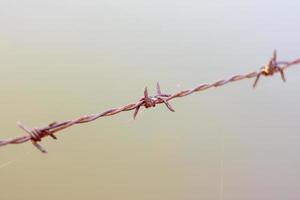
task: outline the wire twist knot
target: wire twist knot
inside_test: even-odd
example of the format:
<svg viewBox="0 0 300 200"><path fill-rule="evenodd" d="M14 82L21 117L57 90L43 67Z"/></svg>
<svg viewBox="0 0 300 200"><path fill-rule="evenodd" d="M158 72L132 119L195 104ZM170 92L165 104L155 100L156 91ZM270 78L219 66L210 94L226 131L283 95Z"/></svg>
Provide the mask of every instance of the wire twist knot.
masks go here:
<svg viewBox="0 0 300 200"><path fill-rule="evenodd" d="M277 55L276 50L274 50L273 55L269 61L268 64L260 68L260 70L256 77L255 81L253 85L253 88L255 88L259 79L261 75L267 76L271 76L278 72L280 72L281 76L281 78L285 83L286 81L286 80L283 69L280 65L281 64L288 64L285 62L281 62L283 63L277 62Z"/></svg>
<svg viewBox="0 0 300 200"><path fill-rule="evenodd" d="M50 136L54 139L58 139L57 138L51 131L42 129L34 128L30 129L28 128L20 122L18 122L18 126L22 129L29 134L29 138L34 146L39 149L42 153L47 153L47 151L39 144L37 143L41 141L43 137Z"/></svg>
<svg viewBox="0 0 300 200"><path fill-rule="evenodd" d="M160 86L158 81L156 86L157 94L154 96L149 96L148 94L148 90L145 86L144 95L140 100L140 101L135 110L133 117L135 119L138 113L141 106L144 106L145 108L149 108L157 106L155 105L157 104L164 103L168 109L172 112L176 112L175 111L170 104L166 99L166 98L172 96L168 94L163 94L161 91Z"/></svg>

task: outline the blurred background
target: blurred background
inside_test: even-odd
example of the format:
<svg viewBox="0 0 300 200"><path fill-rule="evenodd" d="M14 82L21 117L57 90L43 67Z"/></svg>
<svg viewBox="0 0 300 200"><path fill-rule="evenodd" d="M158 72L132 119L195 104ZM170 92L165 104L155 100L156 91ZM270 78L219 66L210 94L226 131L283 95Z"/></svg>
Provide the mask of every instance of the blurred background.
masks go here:
<svg viewBox="0 0 300 200"><path fill-rule="evenodd" d="M231 0L227 1L131 0L124 1L34 0L0 0L0 70L0 118L2 123L0 137L4 139L26 134L15 125L18 120L30 127L43 126L56 120L63 120L101 111L136 101L142 96L144 87L148 86L150 94L154 94L156 81L160 81L162 90L168 93L191 88L201 83L209 82L236 74L257 70L269 60L274 48L278 50L279 60L291 60L300 56L299 35L299 1L245 1ZM278 74L271 78L262 77L256 89L252 89L252 80L247 80L199 93L171 102L177 112L171 113L163 106L141 111L136 121L132 121L132 112L124 113L67 129L57 134L58 142L46 137L41 144L50 152L45 155L36 150L30 142L20 145L10 145L0 149L0 200L49 199L108 199L152 200L156 199L215 200L219 199L236 200L298 199L300 186L299 131L300 109L297 105L300 100L299 88L300 65L286 71L287 83L283 84Z"/></svg>

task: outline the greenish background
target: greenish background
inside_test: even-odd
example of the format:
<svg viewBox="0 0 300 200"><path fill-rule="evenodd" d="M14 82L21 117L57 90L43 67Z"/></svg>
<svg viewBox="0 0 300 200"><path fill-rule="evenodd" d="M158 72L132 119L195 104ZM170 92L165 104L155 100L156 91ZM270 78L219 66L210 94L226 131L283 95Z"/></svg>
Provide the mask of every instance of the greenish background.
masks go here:
<svg viewBox="0 0 300 200"><path fill-rule="evenodd" d="M14 137L25 133L15 126L18 120L30 127L43 126L55 120L64 120L137 101L142 95L144 86L148 86L153 95L156 81L160 81L163 90L169 93L194 87L198 84L258 69L268 61L274 48L278 49L279 60L291 60L300 55L299 36L299 1L267 0L242 1L232 0L227 1L131 0L126 1L32 0L0 0L0 70L0 110L1 128L0 139ZM210 200L224 199L231 200L266 200L299 199L300 140L299 107L300 65L286 71L287 83L283 84L278 74L272 78L262 78L256 90L252 89L252 80L247 80L210 90L171 102L177 112L171 113L163 106L142 111L134 122L131 113L125 113L70 128L58 134L58 142L46 137L42 143L50 153L44 156L29 143L2 147L0 153L0 200L96 199L115 200L119 199L142 200L150 199L195 200L201 199Z"/></svg>

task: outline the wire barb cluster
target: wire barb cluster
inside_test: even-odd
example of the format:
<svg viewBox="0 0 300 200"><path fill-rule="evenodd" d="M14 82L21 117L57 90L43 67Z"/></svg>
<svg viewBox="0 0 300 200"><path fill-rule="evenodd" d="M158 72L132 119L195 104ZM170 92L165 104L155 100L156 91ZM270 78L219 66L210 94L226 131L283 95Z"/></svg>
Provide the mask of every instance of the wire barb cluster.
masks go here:
<svg viewBox="0 0 300 200"><path fill-rule="evenodd" d="M283 69L280 65L281 64L288 64L285 62L286 63L282 62L281 63L277 62L277 54L275 49L272 57L266 66L261 67L260 71L257 75L257 76L253 85L253 88L255 88L259 79L261 75L268 76L270 76L277 72L280 72L281 77L284 82L286 82L286 80Z"/></svg>
<svg viewBox="0 0 300 200"><path fill-rule="evenodd" d="M158 81L156 87L157 93L154 97L148 95L148 90L146 86L144 92L144 98L143 96L140 100L140 103L135 109L133 117L135 119L141 106L143 106L146 108L154 107L157 105L155 104L164 103L168 109L172 112L176 112L175 111L170 104L167 99L167 98L171 96L170 94L163 94L161 91L160 86Z"/></svg>
<svg viewBox="0 0 300 200"><path fill-rule="evenodd" d="M229 83L246 79L250 79L256 77L253 86L255 88L261 76L271 76L279 72L283 81L286 81L284 70L292 66L300 63L300 58L290 62L281 61L277 61L276 51L274 51L272 57L266 65L260 68L259 72L253 72L242 75L235 75L227 79L219 80L209 84L206 83L199 85L193 89L185 90L172 94L162 93L159 83L157 83L156 88L156 96L149 96L147 87L145 87L144 93L143 97L138 100L138 102L125 105L118 108L112 108L102 112L94 114L89 115L85 115L75 119L58 122L55 121L44 127L38 128L28 128L20 122L16 124L28 134L11 139L5 140L0 140L0 147L10 144L19 144L24 143L30 140L34 146L38 149L43 153L47 152L39 143L44 137L49 136L56 140L58 138L53 134L62 130L72 126L76 124L87 123L95 120L101 117L110 116L115 115L121 112L134 110L133 117L135 119L141 107L149 108L154 107L158 104L164 104L170 111L175 112L175 111L169 102L170 101L176 98L183 97L190 95L194 93L209 89L209 88L222 86Z"/></svg>

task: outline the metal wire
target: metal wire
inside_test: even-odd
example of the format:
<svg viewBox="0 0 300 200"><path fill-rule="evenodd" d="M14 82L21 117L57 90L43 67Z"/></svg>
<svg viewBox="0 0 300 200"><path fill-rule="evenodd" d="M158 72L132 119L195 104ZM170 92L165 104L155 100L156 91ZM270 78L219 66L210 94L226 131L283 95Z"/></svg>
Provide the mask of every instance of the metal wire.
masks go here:
<svg viewBox="0 0 300 200"><path fill-rule="evenodd" d="M0 147L10 144L20 144L29 141L42 152L45 153L47 152L39 143L44 137L49 136L54 139L58 138L53 134L72 126L76 124L87 123L95 120L101 117L110 116L115 115L121 112L135 110L133 116L135 119L141 107L149 108L154 107L158 104L164 103L170 111L174 112L173 107L168 102L176 98L184 97L200 91L206 90L213 87L217 87L225 85L229 83L239 81L245 79L250 79L256 77L253 87L256 87L257 82L261 75L266 76L271 76L280 71L283 81L285 78L283 71L292 66L300 63L300 58L289 62L276 60L276 51L274 51L273 56L268 63L264 66L257 72L256 71L241 75L235 75L229 78L216 81L212 83L207 83L201 84L192 89L185 90L172 94L168 94L162 93L160 87L159 83L157 83L157 94L154 96L149 96L148 93L147 86L144 91L144 96L135 103L128 104L117 108L112 108L102 112L94 114L89 115L85 115L72 120L68 120L59 122L55 121L44 127L36 128L28 128L20 122L17 123L19 127L29 134L21 136L15 138L4 140L0 140Z"/></svg>

